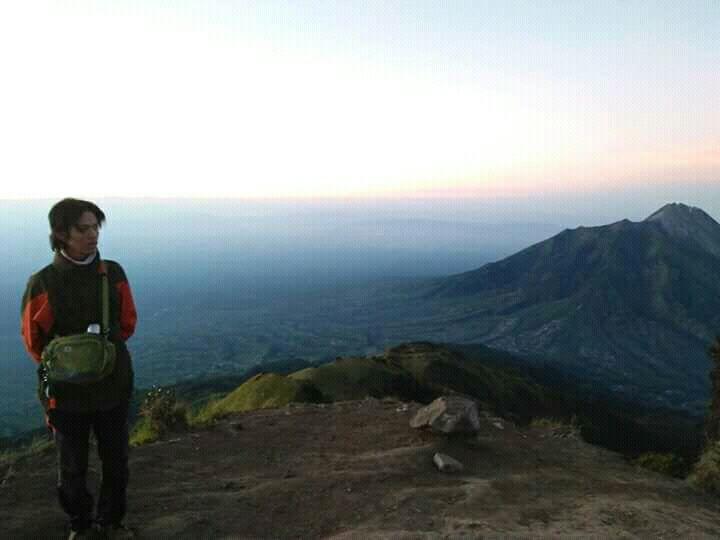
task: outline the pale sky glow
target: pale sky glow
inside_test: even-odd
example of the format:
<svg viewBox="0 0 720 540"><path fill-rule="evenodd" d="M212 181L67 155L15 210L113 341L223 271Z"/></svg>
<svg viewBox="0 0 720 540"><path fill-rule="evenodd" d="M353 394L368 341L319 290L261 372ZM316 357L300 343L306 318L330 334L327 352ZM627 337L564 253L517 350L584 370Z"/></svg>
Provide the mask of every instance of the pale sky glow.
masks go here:
<svg viewBox="0 0 720 540"><path fill-rule="evenodd" d="M126 2L96 1L29 1L0 3L0 154L0 198L82 196L281 197L523 196L552 191L567 193L611 189L627 184L687 181L717 185L720 178L720 3L714 2L320 2Z"/></svg>

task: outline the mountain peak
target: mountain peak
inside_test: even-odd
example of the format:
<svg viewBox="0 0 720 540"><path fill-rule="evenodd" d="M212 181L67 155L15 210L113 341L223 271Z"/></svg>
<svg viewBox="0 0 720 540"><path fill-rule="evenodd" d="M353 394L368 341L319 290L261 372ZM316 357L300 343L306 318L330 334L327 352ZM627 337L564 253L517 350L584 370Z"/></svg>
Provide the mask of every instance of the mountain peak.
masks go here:
<svg viewBox="0 0 720 540"><path fill-rule="evenodd" d="M668 203L645 219L645 221L661 221L683 219L704 219L708 218L712 220L704 211L699 208L686 205L682 203L677 203Z"/></svg>
<svg viewBox="0 0 720 540"><path fill-rule="evenodd" d="M680 203L671 203L664 206L643 221L650 223L657 223L671 236L685 240L690 240L705 250L710 252L720 257L720 224L700 208L690 206Z"/></svg>

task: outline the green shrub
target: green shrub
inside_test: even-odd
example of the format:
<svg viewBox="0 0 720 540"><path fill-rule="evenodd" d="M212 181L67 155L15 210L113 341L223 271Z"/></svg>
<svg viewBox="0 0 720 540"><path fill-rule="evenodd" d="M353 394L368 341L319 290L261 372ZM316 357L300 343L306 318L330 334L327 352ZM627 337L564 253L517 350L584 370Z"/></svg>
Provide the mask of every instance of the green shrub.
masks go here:
<svg viewBox="0 0 720 540"><path fill-rule="evenodd" d="M140 419L135 425L130 438L130 445L137 446L161 439L169 433L185 431L188 427L188 409L187 405L179 401L172 390L158 387L149 391L140 407Z"/></svg>
<svg viewBox="0 0 720 540"><path fill-rule="evenodd" d="M693 485L711 493L720 494L720 442L716 441L707 446L699 460L695 465L691 474L689 480Z"/></svg>
<svg viewBox="0 0 720 540"><path fill-rule="evenodd" d="M639 466L659 473L677 478L683 478L687 473L687 465L683 458L672 453L664 453L648 452L642 454L632 462Z"/></svg>
<svg viewBox="0 0 720 540"><path fill-rule="evenodd" d="M159 433L151 428L149 422L144 418L140 418L133 427L129 442L131 446L139 446L153 442L154 442L160 438Z"/></svg>

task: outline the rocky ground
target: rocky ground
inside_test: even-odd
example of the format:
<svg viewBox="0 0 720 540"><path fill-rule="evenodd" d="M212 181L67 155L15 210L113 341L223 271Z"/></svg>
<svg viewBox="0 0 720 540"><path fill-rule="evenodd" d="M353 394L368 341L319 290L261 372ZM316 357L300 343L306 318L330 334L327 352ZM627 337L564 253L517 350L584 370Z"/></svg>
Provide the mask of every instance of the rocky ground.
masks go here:
<svg viewBox="0 0 720 540"><path fill-rule="evenodd" d="M695 490L683 482L630 466L617 454L586 444L567 431L548 428L521 428L486 417L480 435L450 438L409 428L409 421L421 404L371 399L329 405L302 405L238 414L209 429L177 435L168 440L132 450L127 524L142 538L323 538L337 540L376 538L493 538L497 537L712 538L720 537L720 501ZM0 529L3 538L63 538L64 517L55 500L54 456L50 453L19 462L0 474ZM460 473L439 473L431 459L437 451L448 454L466 465ZM99 466L93 461L90 485L96 491Z"/></svg>

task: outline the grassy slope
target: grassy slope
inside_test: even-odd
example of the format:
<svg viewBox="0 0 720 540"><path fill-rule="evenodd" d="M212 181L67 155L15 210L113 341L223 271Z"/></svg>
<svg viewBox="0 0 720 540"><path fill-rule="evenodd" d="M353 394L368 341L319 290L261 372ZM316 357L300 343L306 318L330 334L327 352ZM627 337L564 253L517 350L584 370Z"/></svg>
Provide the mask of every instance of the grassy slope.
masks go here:
<svg viewBox="0 0 720 540"><path fill-rule="evenodd" d="M274 408L283 406L291 402L314 402L322 399L315 388L305 383L274 373L261 373L248 380L223 398L216 401L209 402L200 412L197 418L198 422L208 421L225 415L231 412L238 412L266 408Z"/></svg>

